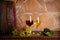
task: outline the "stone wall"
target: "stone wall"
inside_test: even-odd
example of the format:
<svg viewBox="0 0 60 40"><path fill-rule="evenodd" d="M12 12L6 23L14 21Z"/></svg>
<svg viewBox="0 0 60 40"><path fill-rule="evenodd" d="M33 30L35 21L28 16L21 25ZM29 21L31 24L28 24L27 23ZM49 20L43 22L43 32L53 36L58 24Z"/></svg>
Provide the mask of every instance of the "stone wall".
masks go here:
<svg viewBox="0 0 60 40"><path fill-rule="evenodd" d="M30 14L31 15L33 20L33 21L37 19L38 15L40 18L41 24L40 24L38 29L36 29L36 28L33 24L30 28L34 31L38 31L36 30L41 31L45 30L44 29L44 28L48 28L54 31L59 30L60 28L60 0L18 0L16 4L16 16L17 20L16 18L17 23L17 27L18 29L26 25L25 21L26 23L26 19L30 19L28 18Z"/></svg>

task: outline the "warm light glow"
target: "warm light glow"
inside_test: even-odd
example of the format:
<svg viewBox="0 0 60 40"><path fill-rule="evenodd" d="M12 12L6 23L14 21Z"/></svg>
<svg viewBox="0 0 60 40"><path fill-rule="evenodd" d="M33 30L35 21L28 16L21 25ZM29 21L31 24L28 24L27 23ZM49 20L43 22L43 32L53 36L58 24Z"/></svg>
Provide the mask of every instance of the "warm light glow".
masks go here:
<svg viewBox="0 0 60 40"><path fill-rule="evenodd" d="M39 24L39 17L37 19Z"/></svg>
<svg viewBox="0 0 60 40"><path fill-rule="evenodd" d="M30 23L32 19L32 18L30 15Z"/></svg>

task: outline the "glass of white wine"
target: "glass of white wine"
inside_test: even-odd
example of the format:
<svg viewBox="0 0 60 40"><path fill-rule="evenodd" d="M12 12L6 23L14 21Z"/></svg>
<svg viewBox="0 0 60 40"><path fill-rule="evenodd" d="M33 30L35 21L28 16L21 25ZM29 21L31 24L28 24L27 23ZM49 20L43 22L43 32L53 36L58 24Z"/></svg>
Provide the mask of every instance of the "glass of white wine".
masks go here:
<svg viewBox="0 0 60 40"><path fill-rule="evenodd" d="M35 13L34 18L34 22L33 23L36 30L39 31L40 30L40 26L42 22L41 19L42 13L37 13L39 14Z"/></svg>
<svg viewBox="0 0 60 40"><path fill-rule="evenodd" d="M37 30L38 28L41 23L39 16L38 15L37 20L34 21L34 24L36 27Z"/></svg>

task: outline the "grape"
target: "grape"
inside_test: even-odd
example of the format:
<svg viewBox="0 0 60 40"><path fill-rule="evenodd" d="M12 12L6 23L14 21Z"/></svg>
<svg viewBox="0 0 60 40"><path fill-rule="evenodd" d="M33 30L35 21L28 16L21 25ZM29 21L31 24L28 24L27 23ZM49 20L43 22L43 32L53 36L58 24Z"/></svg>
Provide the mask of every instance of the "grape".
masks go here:
<svg viewBox="0 0 60 40"><path fill-rule="evenodd" d="M32 31L29 29L26 30L26 34L27 36L31 35Z"/></svg>
<svg viewBox="0 0 60 40"><path fill-rule="evenodd" d="M36 32L32 32L33 36L35 33Z"/></svg>
<svg viewBox="0 0 60 40"><path fill-rule="evenodd" d="M26 36L27 36L31 35L32 31L29 27L24 27L25 32Z"/></svg>
<svg viewBox="0 0 60 40"><path fill-rule="evenodd" d="M12 32L13 35L17 36L19 34L17 30L15 28Z"/></svg>
<svg viewBox="0 0 60 40"><path fill-rule="evenodd" d="M46 28L44 29L44 33L52 31L50 29Z"/></svg>
<svg viewBox="0 0 60 40"><path fill-rule="evenodd" d="M24 33L20 33L19 36L21 37L25 37L25 34Z"/></svg>
<svg viewBox="0 0 60 40"><path fill-rule="evenodd" d="M43 32L39 32L39 35L42 36L43 34Z"/></svg>
<svg viewBox="0 0 60 40"><path fill-rule="evenodd" d="M51 36L53 36L53 32L51 31L52 32L47 32L46 35Z"/></svg>

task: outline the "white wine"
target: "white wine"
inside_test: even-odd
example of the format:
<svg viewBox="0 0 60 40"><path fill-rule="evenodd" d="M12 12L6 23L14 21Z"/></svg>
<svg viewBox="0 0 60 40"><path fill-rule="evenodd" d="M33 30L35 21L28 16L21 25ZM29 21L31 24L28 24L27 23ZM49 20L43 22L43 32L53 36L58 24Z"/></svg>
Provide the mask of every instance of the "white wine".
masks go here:
<svg viewBox="0 0 60 40"><path fill-rule="evenodd" d="M35 23L33 24L37 27L36 28L41 24L41 21L38 22L37 20L33 22Z"/></svg>

